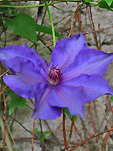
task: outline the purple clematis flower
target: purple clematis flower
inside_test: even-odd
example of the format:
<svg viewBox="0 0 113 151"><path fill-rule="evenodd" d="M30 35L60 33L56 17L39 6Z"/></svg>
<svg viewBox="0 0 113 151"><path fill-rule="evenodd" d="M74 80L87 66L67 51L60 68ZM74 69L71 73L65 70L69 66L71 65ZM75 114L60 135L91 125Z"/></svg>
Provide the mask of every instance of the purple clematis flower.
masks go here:
<svg viewBox="0 0 113 151"><path fill-rule="evenodd" d="M113 96L113 91L103 76L106 71L108 66L113 59L113 53L109 54L99 50L89 49L86 44L86 42L81 32L80 34L75 34L72 39L68 38L64 38L58 42L53 50L51 58L51 64L47 63L43 58L38 55L34 49L29 49L26 44L26 43L22 46L14 45L5 47L0 49L0 61L14 74L12 75L4 76L3 80L12 90L21 96L25 98L35 98L35 103L34 112L32 116L34 118L38 118L46 120L50 120L55 119L60 116L62 112L62 108L68 108L70 113L73 115L80 115L83 119L85 116L85 109L84 107L85 103L89 102L94 100L100 96L106 94L112 94Z"/></svg>

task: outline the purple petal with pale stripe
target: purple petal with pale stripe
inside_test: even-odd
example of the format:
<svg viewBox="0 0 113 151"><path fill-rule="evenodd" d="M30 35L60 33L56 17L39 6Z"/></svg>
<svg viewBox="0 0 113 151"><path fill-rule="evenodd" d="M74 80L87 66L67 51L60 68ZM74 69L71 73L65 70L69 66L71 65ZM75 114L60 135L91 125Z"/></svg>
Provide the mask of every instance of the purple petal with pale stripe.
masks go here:
<svg viewBox="0 0 113 151"><path fill-rule="evenodd" d="M12 72L14 70L18 67L15 66L17 65L13 66L13 70L11 65L11 67L10 66L9 62L12 58L14 61L14 57L15 59L20 57L21 59L21 61L28 60L34 63L34 65L39 66L43 66L43 68L47 73L48 71L48 64L43 58L39 56L35 50L33 48L29 49L26 45L25 43L23 46L14 45L10 46L6 46L5 48L0 48L0 60L6 67L10 69L10 67Z"/></svg>
<svg viewBox="0 0 113 151"><path fill-rule="evenodd" d="M4 76L4 82L14 91L21 96L26 98L30 98L34 97L34 93L35 87L39 84L37 83L44 82L47 80L41 75L40 69L41 70L43 69L39 67L41 66L35 66L31 61L27 60L22 60L21 58L15 57L15 58L9 61L10 65L10 67L16 66L15 70L15 75L12 75Z"/></svg>
<svg viewBox="0 0 113 151"><path fill-rule="evenodd" d="M79 52L80 51L84 48L87 47L86 42L84 38L82 33L74 35L72 39L70 38L65 38L56 43L56 45L54 49L53 50L51 58L51 62L54 66L58 65L58 68L63 71L74 61L75 57Z"/></svg>
<svg viewBox="0 0 113 151"><path fill-rule="evenodd" d="M94 75L81 75L68 81L63 82L62 81L61 86L69 86L74 88L79 86L82 87L83 92L86 94L86 98L84 97L85 104L86 103L92 101L96 99L102 95L109 94L113 95L113 90L109 85L105 78L103 76L99 75L92 74Z"/></svg>
<svg viewBox="0 0 113 151"><path fill-rule="evenodd" d="M30 82L29 80L29 84L27 81L27 83L22 80L22 79L17 76L13 75L8 75L10 76L4 76L3 79L6 84L7 85L15 92L21 96L25 98L33 98L34 97L34 93L32 81Z"/></svg>
<svg viewBox="0 0 113 151"><path fill-rule="evenodd" d="M58 118L60 115L61 117L62 109L62 108L51 106L48 102L48 95L50 91L50 88L45 86L43 83L40 85L41 86L37 88L37 91L35 95L35 105L34 112L32 116L32 118L39 118L45 120L52 120Z"/></svg>
<svg viewBox="0 0 113 151"><path fill-rule="evenodd" d="M85 116L85 111L84 106L85 102L84 98L86 98L85 94L82 88L83 87L79 87L63 86L60 85L56 87L51 90L48 97L49 104L52 106L55 106L63 108L68 108L70 113L73 115L80 115L83 119Z"/></svg>
<svg viewBox="0 0 113 151"><path fill-rule="evenodd" d="M79 53L75 58L74 63L73 63L65 70L63 74L64 78L64 80L69 80L79 75L84 74L89 74L87 75L95 74L104 75L108 67L108 66L113 59L113 53L109 54L99 50L89 49L87 48L86 50L84 47L84 50L79 52Z"/></svg>

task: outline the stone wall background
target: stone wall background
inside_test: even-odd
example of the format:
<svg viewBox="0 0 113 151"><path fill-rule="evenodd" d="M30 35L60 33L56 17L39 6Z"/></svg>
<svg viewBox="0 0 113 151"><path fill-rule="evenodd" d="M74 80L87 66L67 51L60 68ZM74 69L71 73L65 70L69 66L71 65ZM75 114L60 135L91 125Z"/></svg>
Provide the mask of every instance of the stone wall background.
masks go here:
<svg viewBox="0 0 113 151"><path fill-rule="evenodd" d="M32 135L27 132L19 123L20 123L30 131L32 130L33 126L33 120L31 116L33 112L33 105L30 100L27 100L27 106L22 109L16 109L12 116L19 122L14 121L11 117L7 117L8 124L11 129L12 135L15 140L14 151L31 151L31 141ZM62 120L62 116L56 120L50 121L46 121L48 122L42 121L43 132L44 131L48 130L48 125L53 132L54 136L53 134L48 135L49 140L42 143L36 140L34 146L34 151L60 151L64 147L63 142ZM97 132L101 132L108 128L110 128L113 124L113 116L110 110L109 104L106 96L102 96L95 101L93 103L94 115L96 123L97 128ZM108 27L113 26L113 12L103 9L96 7L92 7L92 13L95 26L95 30L98 30L98 24L100 24L100 28L104 28ZM85 120L81 120L78 116L76 126L83 139L85 139L94 134L93 128L89 111L89 106L90 105L86 104L86 116ZM113 28L105 30L100 32L101 40L101 49L106 52L113 52ZM64 25L69 17L66 17L71 13L65 13L50 6L50 10L52 15L53 22L54 24L60 20L65 17L65 19L54 27L56 31L61 32ZM16 44L22 45L25 40L28 44L28 46L31 46L31 42L23 38L18 37L8 30L7 33L7 45ZM103 151L107 148L105 145L102 149L101 144L102 138L104 138L105 134L100 136L98 142L94 139L85 144L89 145L88 146L90 151ZM86 10L87 9L83 9L81 15L83 33L91 31ZM76 7L76 3L64 3L54 5L66 11L75 11L77 6ZM113 89L113 62L109 67L105 76L105 77ZM86 34L85 37L90 48L96 48L96 46L92 34ZM50 61L51 52L46 48L39 52L40 55L44 57L48 61ZM71 30L71 25L72 20L67 23L64 29L63 36L66 37L68 36ZM77 143L81 142L80 138L74 130L73 133L71 145L75 145ZM36 20L37 12L37 7L32 9L28 9L24 10L26 12L33 16ZM52 43L52 35L44 35L41 39L48 44ZM113 145L112 136L107 140L108 150L111 151L113 150ZM68 136L70 128L71 123L70 119L66 116L66 124L67 136ZM44 23L45 26L51 27L48 15L47 13ZM2 33L0 40L0 44L3 48L4 39L4 35ZM37 50L43 47L45 45L39 40ZM84 145L75 150L80 151L85 151ZM74 33L79 33L79 26L77 22L77 24ZM40 129L40 124L38 119L36 122L36 128ZM11 98L7 96L6 100L8 105ZM35 2L27 2L27 4L35 4ZM49 48L53 49L53 45ZM56 38L57 42L60 39ZM18 11L24 11L23 10L17 10ZM73 22L75 18L75 14L73 20ZM97 38L99 37L97 32ZM95 107L96 109L97 112L95 112ZM24 1L22 4L24 5Z"/></svg>

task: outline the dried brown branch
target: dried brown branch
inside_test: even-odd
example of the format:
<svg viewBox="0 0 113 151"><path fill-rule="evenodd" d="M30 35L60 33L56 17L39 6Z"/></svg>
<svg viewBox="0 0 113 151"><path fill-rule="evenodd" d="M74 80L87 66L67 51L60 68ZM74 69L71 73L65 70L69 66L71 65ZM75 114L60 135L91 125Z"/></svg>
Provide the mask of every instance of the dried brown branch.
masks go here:
<svg viewBox="0 0 113 151"><path fill-rule="evenodd" d="M5 151L5 145L6 141L5 143L6 135L6 130L7 124L6 113L7 107L6 109L6 104L5 95L3 91L4 106L4 110L5 120L5 126L4 131L3 144L3 151Z"/></svg>
<svg viewBox="0 0 113 151"><path fill-rule="evenodd" d="M65 122L65 111L64 110L66 109L63 109L63 135L65 147L65 151L68 151L67 147L68 149L68 144L66 139L66 135Z"/></svg>
<svg viewBox="0 0 113 151"><path fill-rule="evenodd" d="M74 115L71 122L70 135L69 133L68 145L69 147L71 140L72 134L74 123Z"/></svg>
<svg viewBox="0 0 113 151"><path fill-rule="evenodd" d="M82 137L79 132L74 122L74 127L81 140L82 141L83 141ZM86 144L84 144L84 145L86 149L86 151L90 151L89 150Z"/></svg>
<svg viewBox="0 0 113 151"><path fill-rule="evenodd" d="M80 146L90 140L96 137L104 134L105 133L113 131L113 128L112 128L108 130L106 130L104 131L96 134L88 138L77 145L68 151L72 151Z"/></svg>
<svg viewBox="0 0 113 151"><path fill-rule="evenodd" d="M35 127L36 117L34 120L33 129L32 142L32 151L34 151L34 137L35 131Z"/></svg>
<svg viewBox="0 0 113 151"><path fill-rule="evenodd" d="M87 9L89 17L90 24L93 36L95 42L98 50L99 50L99 48L97 38L96 33L92 31L95 31L95 28L92 15L91 7L90 5Z"/></svg>
<svg viewBox="0 0 113 151"><path fill-rule="evenodd" d="M91 118L94 131L95 135L97 133L96 126L94 118L92 106L92 102L89 102L89 106ZM98 137L96 137L97 143L98 141Z"/></svg>

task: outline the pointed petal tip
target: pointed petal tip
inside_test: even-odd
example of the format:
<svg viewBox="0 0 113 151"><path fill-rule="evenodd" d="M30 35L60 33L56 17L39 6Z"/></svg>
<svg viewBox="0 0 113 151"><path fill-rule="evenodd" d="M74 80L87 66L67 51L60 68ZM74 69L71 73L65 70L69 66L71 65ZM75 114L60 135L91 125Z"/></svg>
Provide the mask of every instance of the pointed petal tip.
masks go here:
<svg viewBox="0 0 113 151"><path fill-rule="evenodd" d="M113 95L113 89L111 87L109 94L107 95Z"/></svg>
<svg viewBox="0 0 113 151"><path fill-rule="evenodd" d="M28 48L26 41L22 46L26 48Z"/></svg>
<svg viewBox="0 0 113 151"><path fill-rule="evenodd" d="M78 39L79 37L83 37L85 39L81 31L79 34L75 34L71 37L74 39Z"/></svg>
<svg viewBox="0 0 113 151"><path fill-rule="evenodd" d="M76 111L74 112L70 109L68 107L68 109L71 115L72 114L73 116L77 115L81 116L79 117L85 120L85 110L84 105L80 111L79 109L76 113Z"/></svg>

